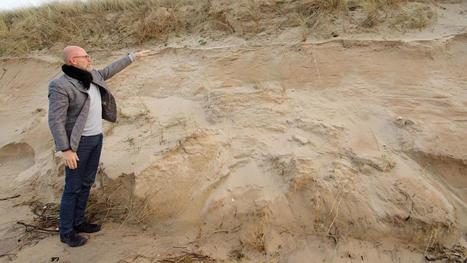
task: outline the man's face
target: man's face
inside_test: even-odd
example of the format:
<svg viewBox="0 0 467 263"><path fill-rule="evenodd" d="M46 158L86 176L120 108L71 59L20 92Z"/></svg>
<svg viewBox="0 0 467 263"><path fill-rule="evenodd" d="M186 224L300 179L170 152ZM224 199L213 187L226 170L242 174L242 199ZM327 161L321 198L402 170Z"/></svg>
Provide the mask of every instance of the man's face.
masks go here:
<svg viewBox="0 0 467 263"><path fill-rule="evenodd" d="M91 71L92 69L92 60L91 58L84 49L79 49L81 50L76 50L73 54L70 59L70 64L76 67L84 70Z"/></svg>

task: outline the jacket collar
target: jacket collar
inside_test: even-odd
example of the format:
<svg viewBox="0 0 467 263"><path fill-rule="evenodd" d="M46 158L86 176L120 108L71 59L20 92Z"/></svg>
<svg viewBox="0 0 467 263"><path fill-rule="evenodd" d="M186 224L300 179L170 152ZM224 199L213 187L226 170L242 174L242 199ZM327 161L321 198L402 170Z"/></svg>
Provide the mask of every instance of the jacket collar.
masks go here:
<svg viewBox="0 0 467 263"><path fill-rule="evenodd" d="M69 76L66 74L64 74L64 77L76 88L80 91L84 93L88 94L88 90L84 88L82 83L78 80ZM93 76L93 80L92 83L93 83L105 89L106 89L106 87L104 83L96 76L96 72L98 74L96 70L92 70L91 72Z"/></svg>
<svg viewBox="0 0 467 263"><path fill-rule="evenodd" d="M64 77L76 88L80 91L84 93L88 94L88 90L83 87L82 83L76 79L73 78L65 74L64 73Z"/></svg>
<svg viewBox="0 0 467 263"><path fill-rule="evenodd" d="M65 64L63 65L62 66L62 70L65 74L67 76L78 81L81 85L80 86L85 89L88 90L93 80L93 74L90 72L86 70L70 65Z"/></svg>
<svg viewBox="0 0 467 263"><path fill-rule="evenodd" d="M103 88L107 87L106 86L104 83L101 79L97 70L92 70L91 73L93 77L93 79L92 83L93 83Z"/></svg>

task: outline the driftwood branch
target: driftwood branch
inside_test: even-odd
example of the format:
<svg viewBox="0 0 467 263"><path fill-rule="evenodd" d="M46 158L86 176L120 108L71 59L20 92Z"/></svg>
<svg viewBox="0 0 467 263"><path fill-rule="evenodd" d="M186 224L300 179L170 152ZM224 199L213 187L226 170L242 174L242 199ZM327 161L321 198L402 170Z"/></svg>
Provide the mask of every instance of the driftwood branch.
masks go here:
<svg viewBox="0 0 467 263"><path fill-rule="evenodd" d="M0 198L0 201L3 201L17 198L21 196L22 195L17 194L19 195L9 196L11 197Z"/></svg>
<svg viewBox="0 0 467 263"><path fill-rule="evenodd" d="M60 232L58 230L54 230L42 228L34 225L29 224L19 221L16 223L22 225L26 227L26 231L28 232L32 231L36 231L50 233L56 233Z"/></svg>

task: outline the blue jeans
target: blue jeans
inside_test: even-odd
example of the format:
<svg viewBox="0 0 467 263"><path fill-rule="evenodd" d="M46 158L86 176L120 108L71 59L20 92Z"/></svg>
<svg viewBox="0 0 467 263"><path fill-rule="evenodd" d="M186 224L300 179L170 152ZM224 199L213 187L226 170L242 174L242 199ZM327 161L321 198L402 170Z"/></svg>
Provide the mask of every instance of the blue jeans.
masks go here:
<svg viewBox="0 0 467 263"><path fill-rule="evenodd" d="M90 189L94 182L98 167L102 148L103 138L103 134L92 136L82 136L77 150L77 154L79 159L77 168L72 170L67 167L65 169L65 185L60 207L60 234L65 234L70 232L73 230L73 226L76 226L86 221L84 216L87 203L89 197Z"/></svg>

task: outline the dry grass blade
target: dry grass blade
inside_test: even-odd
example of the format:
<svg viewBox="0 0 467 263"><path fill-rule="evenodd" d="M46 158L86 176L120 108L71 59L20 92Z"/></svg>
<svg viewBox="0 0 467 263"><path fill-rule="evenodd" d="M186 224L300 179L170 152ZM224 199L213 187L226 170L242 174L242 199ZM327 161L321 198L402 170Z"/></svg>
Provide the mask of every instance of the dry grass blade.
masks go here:
<svg viewBox="0 0 467 263"><path fill-rule="evenodd" d="M158 261L156 262L163 263L191 263L195 262L204 263L213 263L217 261L208 256L196 253L190 252L185 252L183 255L170 257Z"/></svg>

